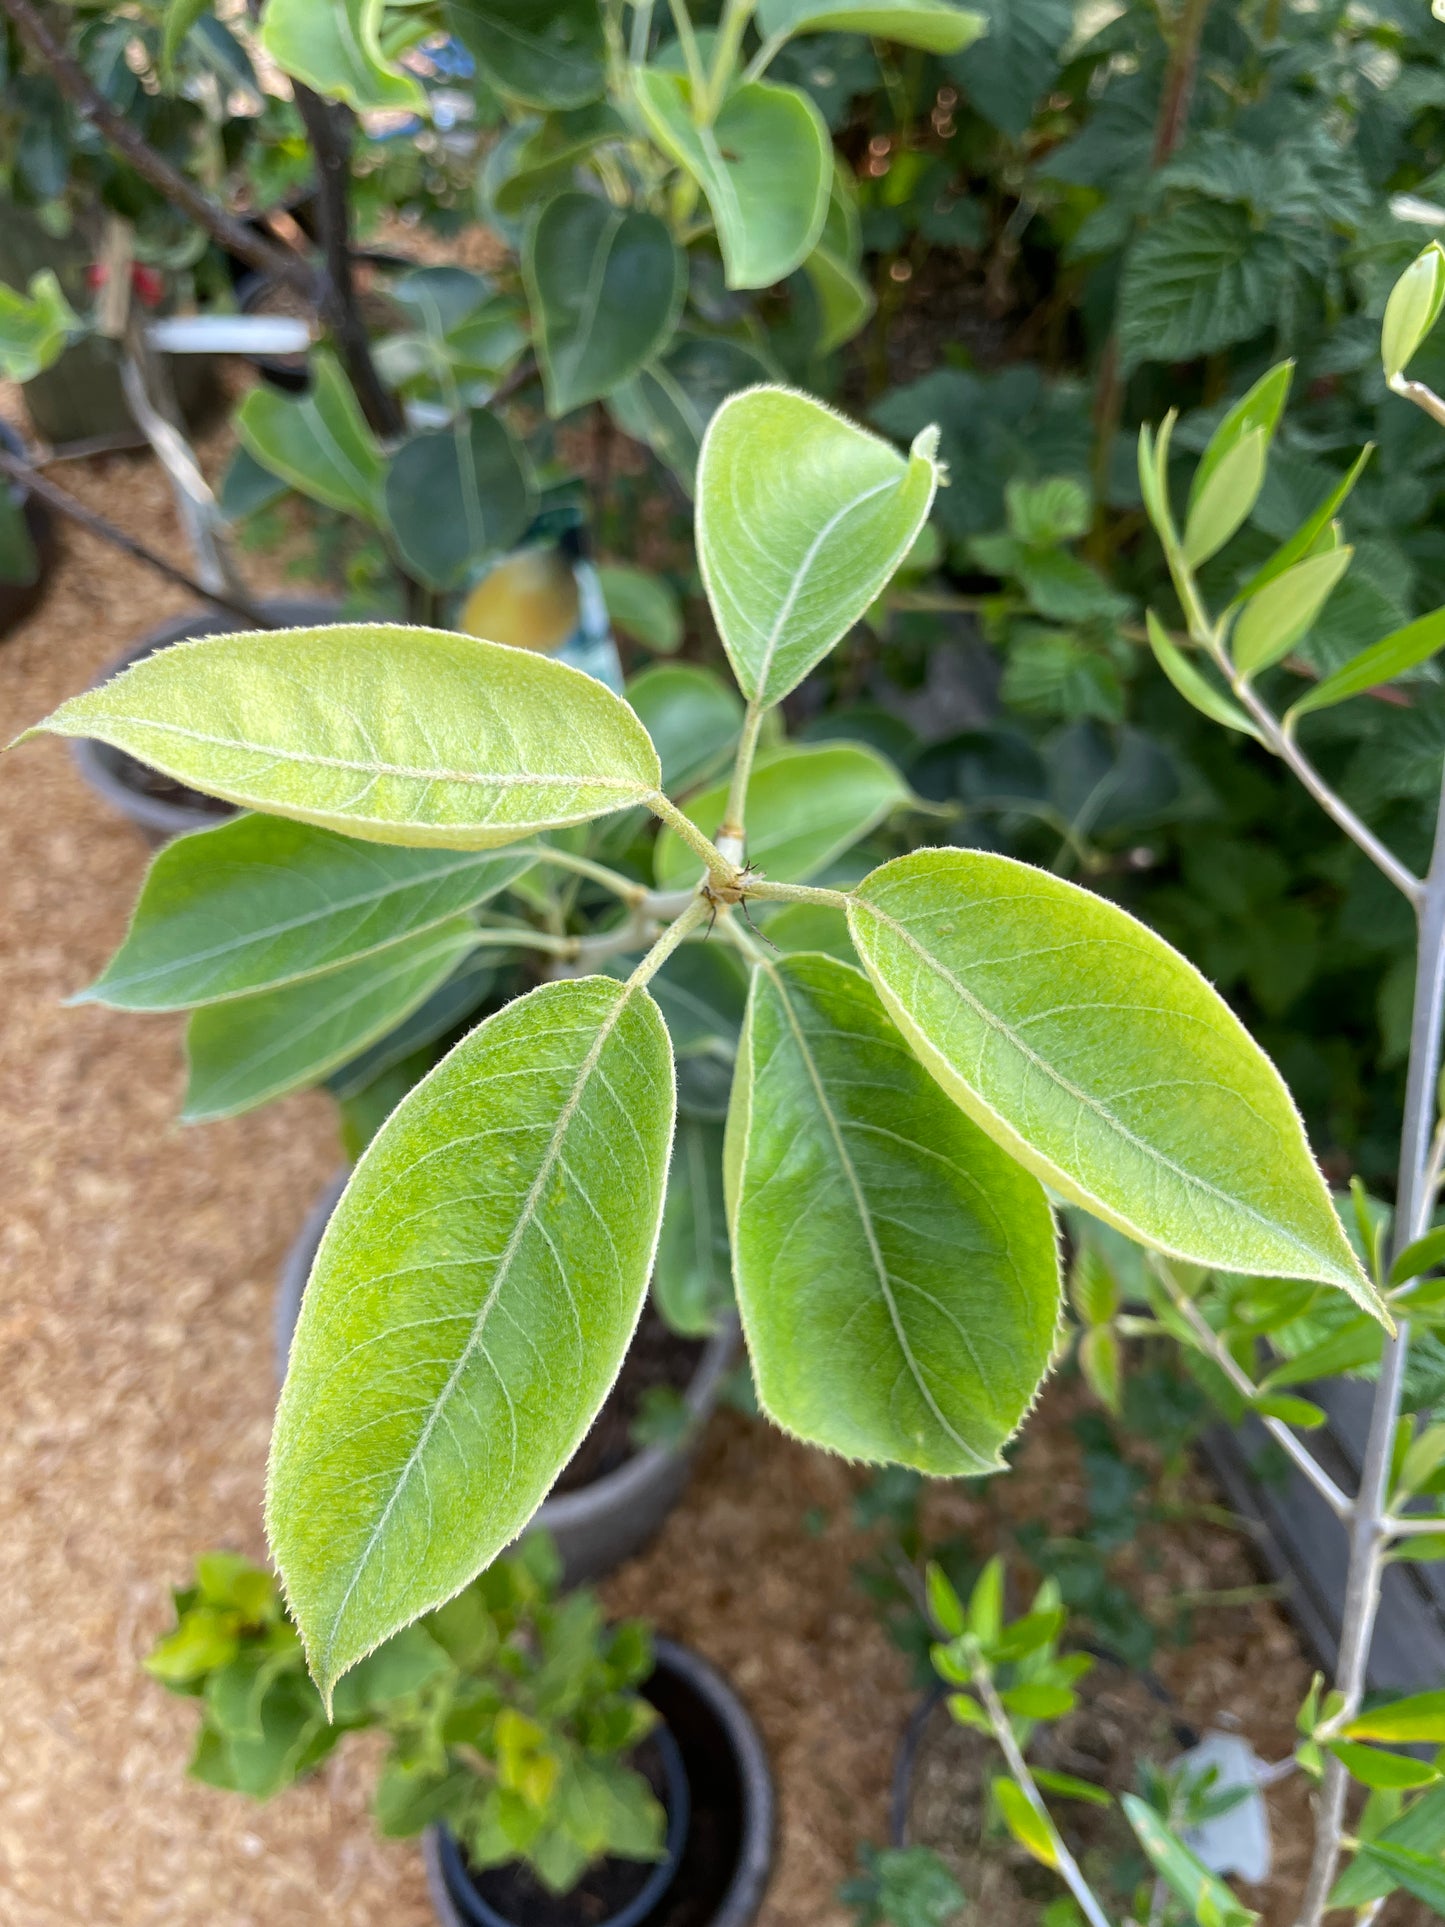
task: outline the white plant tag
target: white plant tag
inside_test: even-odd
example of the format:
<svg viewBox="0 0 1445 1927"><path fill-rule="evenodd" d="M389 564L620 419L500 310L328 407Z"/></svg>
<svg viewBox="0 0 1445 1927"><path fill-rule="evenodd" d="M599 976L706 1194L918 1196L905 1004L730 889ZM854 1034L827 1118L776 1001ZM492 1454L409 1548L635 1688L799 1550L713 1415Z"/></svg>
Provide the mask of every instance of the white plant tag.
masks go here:
<svg viewBox="0 0 1445 1927"><path fill-rule="evenodd" d="M1224 1792L1238 1788L1248 1789L1246 1796L1230 1809L1184 1834L1186 1843L1209 1869L1222 1876L1233 1874L1252 1884L1266 1879L1271 1865L1271 1843L1267 1811L1261 1787L1270 1777L1268 1764L1261 1760L1241 1735L1210 1729L1195 1748L1182 1755L1176 1766L1185 1766L1195 1775L1215 1767L1214 1791Z"/></svg>

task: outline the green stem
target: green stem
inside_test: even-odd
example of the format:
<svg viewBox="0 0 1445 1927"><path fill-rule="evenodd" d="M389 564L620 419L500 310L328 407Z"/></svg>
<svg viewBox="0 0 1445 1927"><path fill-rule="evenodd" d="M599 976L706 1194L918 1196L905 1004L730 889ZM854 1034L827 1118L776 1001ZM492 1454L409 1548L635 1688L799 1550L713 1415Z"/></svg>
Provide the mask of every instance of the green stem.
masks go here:
<svg viewBox="0 0 1445 1927"><path fill-rule="evenodd" d="M790 36L784 31L775 34L765 41L745 71L742 78L745 84L761 79L776 56L787 42Z"/></svg>
<svg viewBox="0 0 1445 1927"><path fill-rule="evenodd" d="M727 858L739 865L744 861L746 803L752 768L761 727L766 711L766 707L754 698L748 705L741 731L726 806L717 834L719 848Z"/></svg>
<svg viewBox="0 0 1445 1927"><path fill-rule="evenodd" d="M751 899L809 902L845 909L850 900L850 892L831 889L768 881L760 878L749 880L745 887L746 898Z"/></svg>
<svg viewBox="0 0 1445 1927"><path fill-rule="evenodd" d="M670 8L692 88L695 106L706 96L707 81L693 25L686 0L670 0Z"/></svg>
<svg viewBox="0 0 1445 1927"><path fill-rule="evenodd" d="M641 961L628 979L629 989L647 984L674 951L711 913L711 907L702 897L697 897L661 936Z"/></svg>
<svg viewBox="0 0 1445 1927"><path fill-rule="evenodd" d="M756 0L726 0L714 50L712 67L707 81L702 104L702 117L704 124L711 125L716 118L728 90L728 85L737 67L744 31L755 9Z"/></svg>
<svg viewBox="0 0 1445 1927"><path fill-rule="evenodd" d="M646 886L586 857L545 845L537 846L522 845L507 854L525 855L545 864L549 864L594 881L610 890L623 901L634 906L643 903L649 894Z"/></svg>
<svg viewBox="0 0 1445 1927"><path fill-rule="evenodd" d="M477 931L473 938L473 946L478 949L492 947L535 949L556 956L572 957L576 955L579 940L575 937L545 933L525 925L512 926L496 926Z"/></svg>
<svg viewBox="0 0 1445 1927"><path fill-rule="evenodd" d="M648 807L694 851L705 865L711 880L730 886L740 867L729 860L699 828L661 792L657 790L648 800Z"/></svg>

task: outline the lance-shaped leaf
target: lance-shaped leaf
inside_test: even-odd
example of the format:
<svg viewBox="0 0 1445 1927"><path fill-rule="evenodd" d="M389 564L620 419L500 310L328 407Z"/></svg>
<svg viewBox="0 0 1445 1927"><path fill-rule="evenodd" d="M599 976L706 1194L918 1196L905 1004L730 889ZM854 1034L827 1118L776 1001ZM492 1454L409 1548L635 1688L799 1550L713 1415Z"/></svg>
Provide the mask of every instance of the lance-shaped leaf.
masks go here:
<svg viewBox="0 0 1445 1927"><path fill-rule="evenodd" d="M861 972L830 957L800 954L757 969L738 1061L727 1138L728 1203L738 1297L762 1406L783 1429L849 1457L906 1464L940 1477L996 1470L1000 1449L1020 1423L1048 1366L1060 1316L1060 1282L1053 1225L1042 1187L955 1107L917 1063Z"/></svg>
<svg viewBox="0 0 1445 1927"><path fill-rule="evenodd" d="M386 0L267 0L261 28L261 41L267 53L287 73L329 98L340 99L356 110L419 109L427 99L419 82L388 59L382 47L381 32Z"/></svg>
<svg viewBox="0 0 1445 1927"><path fill-rule="evenodd" d="M766 38L821 32L852 31L945 55L961 52L983 32L986 24L983 15L941 0L760 0L757 25Z"/></svg>
<svg viewBox="0 0 1445 1927"><path fill-rule="evenodd" d="M856 946L888 1009L928 1069L984 1130L1056 1190L1141 1242L1193 1262L1234 1272L1314 1279L1344 1288L1378 1316L1380 1305L1349 1247L1284 1082L1227 1006L1185 959L1120 908L1070 883L1001 855L936 848L896 860L871 873L850 900L850 925Z"/></svg>
<svg viewBox="0 0 1445 1927"><path fill-rule="evenodd" d="M70 700L37 728L58 734L99 738L195 788L242 805L344 831L365 841L484 850L647 801L657 794L661 771L655 750L633 711L590 676L549 658L454 633L379 625L338 625L326 628L208 637L158 651L103 685Z"/></svg>
<svg viewBox="0 0 1445 1927"><path fill-rule="evenodd" d="M1438 608L1366 648L1316 685L1290 707L1287 724L1310 712L1325 709L1388 682L1427 661L1445 647L1445 608Z"/></svg>
<svg viewBox="0 0 1445 1927"><path fill-rule="evenodd" d="M182 1115L189 1122L235 1115L314 1083L390 1032L437 990L475 943L477 929L464 915L332 970L279 988L202 1007L191 1018L186 1035L190 1072Z"/></svg>
<svg viewBox="0 0 1445 1927"><path fill-rule="evenodd" d="M793 88L754 81L740 83L727 96L712 126L699 126L694 119L689 78L657 68L643 68L635 74L636 99L648 129L664 151L700 185L717 228L728 288L763 288L779 283L805 260L819 239L826 215L833 165L831 138L818 108L808 96Z"/></svg>
<svg viewBox="0 0 1445 1927"><path fill-rule="evenodd" d="M262 385L252 388L235 415L235 426L243 448L263 467L300 492L328 506L373 522L377 522L384 466L381 450L333 356L320 352L312 357L312 387L297 398Z"/></svg>
<svg viewBox="0 0 1445 1927"><path fill-rule="evenodd" d="M384 489L385 514L404 562L428 586L441 590L455 587L469 568L509 548L524 533L534 514L534 489L519 448L498 416L476 409L462 415L447 429L415 435L401 445L388 465Z"/></svg>
<svg viewBox="0 0 1445 1927"><path fill-rule="evenodd" d="M895 767L866 745L839 742L802 746L790 745L759 757L751 770L747 799L749 863L774 882L802 882L819 873L896 810L910 802L912 794ZM664 830L655 849L655 875L661 888L679 888L697 877L700 859L674 831ZM689 800L685 813L711 838L722 821L729 787L720 782Z"/></svg>
<svg viewBox="0 0 1445 1927"><path fill-rule="evenodd" d="M664 223L649 212L619 209L594 195L570 190L545 203L528 229L522 261L549 413L558 417L606 394L663 350L676 327L685 290L685 260Z"/></svg>
<svg viewBox="0 0 1445 1927"><path fill-rule="evenodd" d="M168 1010L196 1007L305 979L384 948L444 921L505 889L531 865L530 857L376 846L306 824L264 815L247 815L176 839L154 857L122 946L95 984L76 998L133 1010Z"/></svg>
<svg viewBox="0 0 1445 1927"><path fill-rule="evenodd" d="M698 470L697 550L705 587L736 677L746 696L765 704L777 703L826 655L876 598L909 552L927 518L940 478L937 429L924 429L908 457L802 393L763 386L732 397L715 413L704 441Z"/></svg>
<svg viewBox="0 0 1445 1927"><path fill-rule="evenodd" d="M522 1530L593 1421L616 1377L644 1300L660 1223L673 1123L673 1072L665 1026L649 994L608 978L547 984L516 1001L465 1038L405 1099L365 1152L329 1225L305 1295L273 1439L268 1498L270 1541L317 1681L326 1695L342 1672L391 1633L458 1591Z"/></svg>

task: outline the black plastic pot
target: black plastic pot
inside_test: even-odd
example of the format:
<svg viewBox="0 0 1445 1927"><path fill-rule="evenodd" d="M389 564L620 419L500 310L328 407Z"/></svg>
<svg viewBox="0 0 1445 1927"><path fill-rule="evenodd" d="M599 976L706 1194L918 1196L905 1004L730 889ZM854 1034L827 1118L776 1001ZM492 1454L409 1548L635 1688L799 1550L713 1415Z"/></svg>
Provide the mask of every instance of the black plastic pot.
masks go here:
<svg viewBox="0 0 1445 1927"><path fill-rule="evenodd" d="M686 1824L678 1852L668 1854L645 1892L603 1922L578 1912L577 1927L749 1927L761 1904L773 1862L774 1796L768 1761L755 1726L731 1687L704 1659L668 1639L656 1640L656 1668L642 1692L656 1707L677 1749L686 1783ZM528 1927L528 1922L493 1911L468 1870L454 1837L435 1827L423 1841L428 1887L441 1927ZM675 1813L669 1802L669 1850Z"/></svg>
<svg viewBox="0 0 1445 1927"><path fill-rule="evenodd" d="M725 1377L736 1355L739 1334L735 1320L730 1320L708 1340L685 1398L694 1418L688 1441L680 1445L649 1444L614 1470L581 1487L548 1497L536 1516L536 1525L548 1531L557 1543L567 1584L580 1584L603 1576L636 1554L655 1537L683 1495L690 1473L693 1442L717 1403ZM306 1283L325 1228L346 1184L345 1171L333 1180L308 1216L282 1267L274 1312L278 1379L283 1377Z"/></svg>
<svg viewBox="0 0 1445 1927"><path fill-rule="evenodd" d="M176 785L157 793L147 786L147 767L113 746L86 737L73 740L70 749L83 779L112 808L129 820L151 846L158 846L183 833L213 826L235 812L229 806ZM193 612L180 616L154 630L109 665L91 686L99 687L126 668L170 644L207 635L231 633L243 624L219 611ZM338 605L327 599L265 598L259 605L281 625L297 627L332 623L339 618Z"/></svg>
<svg viewBox="0 0 1445 1927"><path fill-rule="evenodd" d="M7 488L11 500L22 514L36 557L35 575L27 582L0 580L0 637L5 636L36 608L43 598L55 560L57 545L53 518L48 508L33 497L23 485L0 480L0 488ZM24 441L8 423L0 421L0 443L13 455L24 455Z"/></svg>

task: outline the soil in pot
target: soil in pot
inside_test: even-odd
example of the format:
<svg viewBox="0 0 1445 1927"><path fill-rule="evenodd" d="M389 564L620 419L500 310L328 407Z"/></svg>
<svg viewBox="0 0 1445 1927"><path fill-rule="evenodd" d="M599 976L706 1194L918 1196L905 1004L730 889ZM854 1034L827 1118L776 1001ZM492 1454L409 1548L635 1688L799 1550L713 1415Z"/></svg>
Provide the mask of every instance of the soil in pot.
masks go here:
<svg viewBox="0 0 1445 1927"><path fill-rule="evenodd" d="M932 1847L949 1866L970 1901L970 1916L995 1927L1037 1927L1041 1907L1058 1895L1058 1882L990 1820L989 1786L1004 1767L992 1740L953 1721L941 1697L921 1716L901 1816L904 1843ZM1080 1703L1073 1713L1042 1730L1029 1750L1030 1765L1081 1778L1117 1794L1137 1790L1137 1767L1145 1759L1164 1766L1192 1744L1196 1736L1180 1725L1162 1691L1147 1678L1102 1659L1079 1686ZM1106 1808L1057 1798L1049 1806L1061 1833L1108 1912L1125 1911L1144 1866L1138 1845L1117 1803Z"/></svg>
<svg viewBox="0 0 1445 1927"><path fill-rule="evenodd" d="M670 1330L649 1300L617 1380L595 1422L552 1489L558 1493L576 1491L616 1471L636 1450L632 1431L650 1391L657 1389L684 1394L695 1377L706 1345L703 1340L682 1337Z"/></svg>

